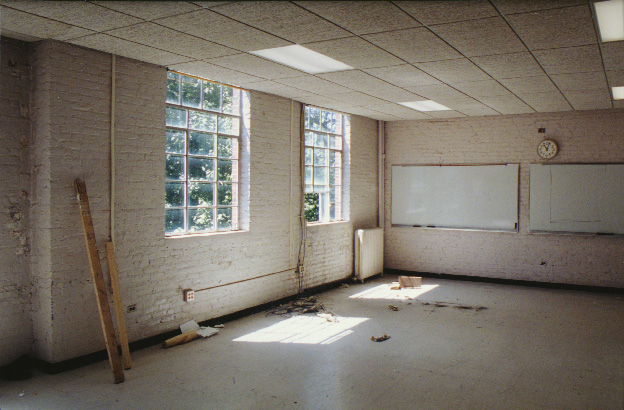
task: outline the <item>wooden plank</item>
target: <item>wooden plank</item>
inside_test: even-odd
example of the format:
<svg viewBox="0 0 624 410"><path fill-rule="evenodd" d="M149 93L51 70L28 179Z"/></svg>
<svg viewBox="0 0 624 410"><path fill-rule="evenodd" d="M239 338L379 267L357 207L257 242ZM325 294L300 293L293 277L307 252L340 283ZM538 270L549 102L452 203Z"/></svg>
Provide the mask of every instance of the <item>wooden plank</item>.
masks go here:
<svg viewBox="0 0 624 410"><path fill-rule="evenodd" d="M110 364L114 375L114 379L115 383L120 383L124 381L124 375L117 349L117 345L114 328L110 311L106 288L99 257L95 235L86 188L84 181L76 180L75 187L80 208L82 223L87 249L88 256L94 283L94 287L104 336Z"/></svg>
<svg viewBox="0 0 624 410"><path fill-rule="evenodd" d="M122 301L119 282L118 271L116 260L114 244L111 242L107 242L106 246L110 277L114 303L117 321L119 337L119 341L121 345L123 365L124 369L130 369L132 366L128 341L126 325Z"/></svg>

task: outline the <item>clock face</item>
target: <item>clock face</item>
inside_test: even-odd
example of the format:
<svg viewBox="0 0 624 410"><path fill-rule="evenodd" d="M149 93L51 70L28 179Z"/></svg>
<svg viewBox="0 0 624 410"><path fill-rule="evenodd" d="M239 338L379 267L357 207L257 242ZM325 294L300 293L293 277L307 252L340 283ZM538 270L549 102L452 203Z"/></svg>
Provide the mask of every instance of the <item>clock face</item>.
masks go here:
<svg viewBox="0 0 624 410"><path fill-rule="evenodd" d="M551 140L544 140L539 144L537 149L538 155L542 158L546 159L550 159L556 156L558 152L558 147L556 142Z"/></svg>

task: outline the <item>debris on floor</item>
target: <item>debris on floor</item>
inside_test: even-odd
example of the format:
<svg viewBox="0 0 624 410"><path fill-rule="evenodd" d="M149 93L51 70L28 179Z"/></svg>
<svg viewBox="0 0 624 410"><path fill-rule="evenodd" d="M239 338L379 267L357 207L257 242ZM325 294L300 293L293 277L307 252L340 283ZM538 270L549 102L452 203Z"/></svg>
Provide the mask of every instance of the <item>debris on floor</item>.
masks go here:
<svg viewBox="0 0 624 410"><path fill-rule="evenodd" d="M215 328L222 328L226 327L222 324L218 324L213 327Z"/></svg>
<svg viewBox="0 0 624 410"><path fill-rule="evenodd" d="M191 320L191 321L185 323L180 326L181 334L172 338L166 340L162 342L162 347L167 348L188 342L194 340L198 338L207 338L212 336L218 333L220 331L218 329L209 327L200 327L196 322Z"/></svg>
<svg viewBox="0 0 624 410"><path fill-rule="evenodd" d="M389 289L392 290L399 290L400 288L399 282L393 282L389 284Z"/></svg>
<svg viewBox="0 0 624 410"><path fill-rule="evenodd" d="M389 338L391 337L384 333L382 336L378 337L373 336L371 337L371 341L378 342L382 342L386 340L391 339Z"/></svg>
<svg viewBox="0 0 624 410"><path fill-rule="evenodd" d="M410 276L399 276L399 287L400 289L409 288L421 288L422 282L422 277Z"/></svg>
<svg viewBox="0 0 624 410"><path fill-rule="evenodd" d="M316 297L304 297L271 309L267 311L267 316L276 315L289 317L293 314L297 315L302 314L324 312L326 310L322 302L318 302Z"/></svg>
<svg viewBox="0 0 624 410"><path fill-rule="evenodd" d="M452 307L456 309L466 310L470 310L479 311L488 309L488 307L480 306L473 306L463 305L451 302L435 302L431 303L427 302L421 302L421 306L431 306L435 308L439 308Z"/></svg>
<svg viewBox="0 0 624 410"><path fill-rule="evenodd" d="M388 308L393 311L397 311L399 310L397 306L392 305L388 305Z"/></svg>
<svg viewBox="0 0 624 410"><path fill-rule="evenodd" d="M339 287L343 289L349 288L349 285L347 283L344 283Z"/></svg>
<svg viewBox="0 0 624 410"><path fill-rule="evenodd" d="M315 316L326 319L329 322L338 322L338 319L334 314L330 313L317 313L317 315Z"/></svg>

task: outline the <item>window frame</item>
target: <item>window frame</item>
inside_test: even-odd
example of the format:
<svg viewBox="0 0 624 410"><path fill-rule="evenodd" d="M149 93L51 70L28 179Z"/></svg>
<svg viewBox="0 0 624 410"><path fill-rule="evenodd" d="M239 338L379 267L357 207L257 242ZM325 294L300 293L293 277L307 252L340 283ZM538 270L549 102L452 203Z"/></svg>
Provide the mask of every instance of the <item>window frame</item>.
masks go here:
<svg viewBox="0 0 624 410"><path fill-rule="evenodd" d="M184 153L170 151L167 142L165 148L165 164L170 156L184 157L183 179L169 179L165 165L165 237L177 237L197 235L207 235L241 230L240 212L241 202L241 150L243 134L243 89L174 71L167 71L167 82L172 74L178 76L178 104L165 100L166 112L169 108L180 109L186 111L185 127L165 124L165 140L168 141L169 130L180 132L184 133ZM184 77L191 78L199 81L200 93L199 107L184 105L182 87ZM212 203L190 205L191 183L197 186L204 184L212 186ZM190 212L203 209L210 210L212 217L212 229L205 229L193 230L190 224ZM194 178L191 171L192 158L212 161L212 179L206 179ZM219 86L219 109L205 109L203 105L204 101L205 83ZM212 154L192 152L190 141L195 136L203 135L212 136ZM201 130L196 127L192 128L191 119L192 112L214 116L214 130ZM182 187L182 205L167 205L167 183L180 183ZM183 230L167 231L167 210L182 210ZM223 112L223 100L224 96L223 87L232 88L232 99L235 109L233 113ZM238 125L233 127L238 133L228 133L220 128L220 122L226 118L236 120ZM219 210L230 209L230 226L225 228L219 228ZM220 194L220 186L232 186L228 191L231 196L230 204L219 204ZM230 161L230 180L219 180L221 162ZM221 140L227 138L230 142L230 157L221 155ZM239 93L235 99L234 93Z"/></svg>

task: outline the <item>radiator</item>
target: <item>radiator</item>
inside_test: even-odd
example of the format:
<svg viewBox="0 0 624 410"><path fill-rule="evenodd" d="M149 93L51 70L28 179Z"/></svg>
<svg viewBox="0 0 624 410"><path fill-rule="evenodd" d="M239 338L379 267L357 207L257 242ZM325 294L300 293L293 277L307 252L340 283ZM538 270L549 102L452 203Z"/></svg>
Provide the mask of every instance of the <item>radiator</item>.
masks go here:
<svg viewBox="0 0 624 410"><path fill-rule="evenodd" d="M361 280L362 284L366 278L379 274L383 275L384 237L384 232L383 228L374 228L370 229L360 229L355 231L354 256L354 272L355 278Z"/></svg>

